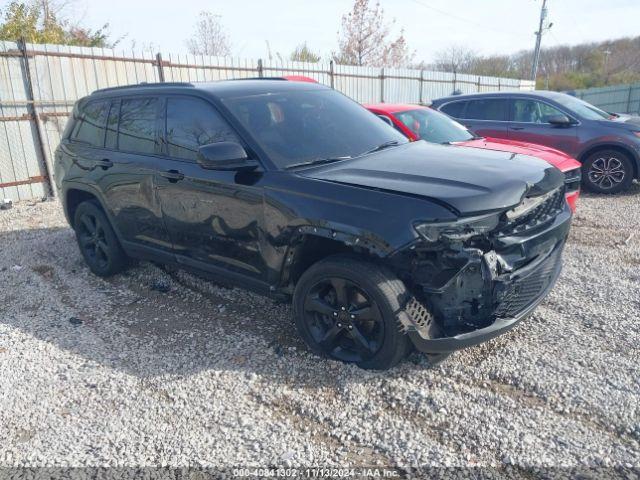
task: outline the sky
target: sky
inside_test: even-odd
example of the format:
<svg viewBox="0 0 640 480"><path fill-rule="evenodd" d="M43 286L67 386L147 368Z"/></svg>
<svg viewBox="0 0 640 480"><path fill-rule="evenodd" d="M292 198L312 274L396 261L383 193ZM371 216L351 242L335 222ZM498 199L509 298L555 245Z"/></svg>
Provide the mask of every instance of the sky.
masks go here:
<svg viewBox="0 0 640 480"><path fill-rule="evenodd" d="M108 21L114 39L125 36L118 48L145 48L151 47L165 52L186 53L185 41L191 34L199 12L207 10L219 15L231 41L233 54L240 57L267 57L267 40L273 54L277 52L286 57L299 44L306 41L309 47L326 57L336 50L341 16L350 10L354 0L186 0L174 1L150 0L72 0L69 12L87 26L97 28ZM409 47L416 51L415 61L431 62L437 52L451 45L467 46L481 54L506 53L533 48L542 0L380 0L388 20L395 19L394 31L398 33L403 27ZM549 21L553 22L552 29L543 37L543 47L640 35L640 0L548 0Z"/></svg>

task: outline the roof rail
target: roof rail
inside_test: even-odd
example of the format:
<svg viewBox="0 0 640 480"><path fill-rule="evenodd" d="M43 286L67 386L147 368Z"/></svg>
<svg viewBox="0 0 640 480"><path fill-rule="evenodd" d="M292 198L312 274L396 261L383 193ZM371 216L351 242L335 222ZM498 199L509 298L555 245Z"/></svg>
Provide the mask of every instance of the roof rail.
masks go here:
<svg viewBox="0 0 640 480"><path fill-rule="evenodd" d="M138 89L139 88L167 87L194 87L193 83L185 82L156 82L152 83L142 82L138 84L125 85L113 87L109 87L95 90L94 93L103 92L115 91L132 88Z"/></svg>

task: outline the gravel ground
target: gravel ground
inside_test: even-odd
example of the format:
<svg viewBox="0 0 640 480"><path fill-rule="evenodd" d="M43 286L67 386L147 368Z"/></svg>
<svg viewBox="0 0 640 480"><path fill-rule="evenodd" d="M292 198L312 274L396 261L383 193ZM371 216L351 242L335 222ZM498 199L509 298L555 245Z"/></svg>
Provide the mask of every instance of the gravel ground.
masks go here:
<svg viewBox="0 0 640 480"><path fill-rule="evenodd" d="M640 288L640 185L635 185L631 193L616 198L583 196L565 255L565 267L558 285L533 316L508 334L481 346L455 354L442 364L431 368L418 353L390 372L370 372L312 356L297 337L288 307L238 289L227 289L185 273L143 263L109 280L98 279L85 266L57 202L20 203L0 214L0 466L145 466L396 465L410 472L414 466L515 466L526 468L599 466L640 468Z"/></svg>

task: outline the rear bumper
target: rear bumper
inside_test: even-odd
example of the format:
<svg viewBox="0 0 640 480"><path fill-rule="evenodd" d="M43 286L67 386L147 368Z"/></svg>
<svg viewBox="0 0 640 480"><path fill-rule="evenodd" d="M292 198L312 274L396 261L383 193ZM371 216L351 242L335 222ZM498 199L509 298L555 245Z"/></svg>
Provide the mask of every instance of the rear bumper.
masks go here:
<svg viewBox="0 0 640 480"><path fill-rule="evenodd" d="M408 334L412 342L419 351L426 353L435 354L451 352L479 344L492 339L508 331L524 319L543 301L555 284L561 272L561 255L564 242L561 242L546 258L531 266L524 274L520 273L505 283L515 285L517 281L521 286L531 281L538 281L541 274L546 276L545 286L536 296L533 300L521 309L514 315L506 317L498 317L488 326L464 333L448 337L430 338L424 338L416 331L409 331Z"/></svg>

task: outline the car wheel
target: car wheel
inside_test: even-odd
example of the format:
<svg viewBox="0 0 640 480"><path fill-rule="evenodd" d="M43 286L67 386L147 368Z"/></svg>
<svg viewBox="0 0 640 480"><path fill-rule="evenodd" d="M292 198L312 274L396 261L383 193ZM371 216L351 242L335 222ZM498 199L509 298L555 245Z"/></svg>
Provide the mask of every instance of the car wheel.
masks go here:
<svg viewBox="0 0 640 480"><path fill-rule="evenodd" d="M125 269L128 263L128 258L123 250L111 225L105 214L97 202L93 201L85 201L77 207L74 217L74 229L80 250L88 266L94 274L104 277L115 274Z"/></svg>
<svg viewBox="0 0 640 480"><path fill-rule="evenodd" d="M293 311L297 327L303 339L315 353L345 362L354 363L362 368L383 370L393 367L409 353L411 346L408 336L404 333L398 316L410 295L403 283L389 271L373 264L346 255L337 255L325 259L315 264L306 271L297 283L293 299Z"/></svg>
<svg viewBox="0 0 640 480"><path fill-rule="evenodd" d="M601 150L589 156L584 163L583 172L583 184L586 189L592 192L610 194L618 193L627 189L631 186L633 179L633 168L632 163L628 156L616 150Z"/></svg>

